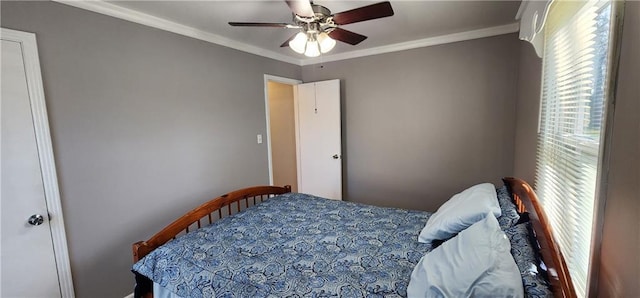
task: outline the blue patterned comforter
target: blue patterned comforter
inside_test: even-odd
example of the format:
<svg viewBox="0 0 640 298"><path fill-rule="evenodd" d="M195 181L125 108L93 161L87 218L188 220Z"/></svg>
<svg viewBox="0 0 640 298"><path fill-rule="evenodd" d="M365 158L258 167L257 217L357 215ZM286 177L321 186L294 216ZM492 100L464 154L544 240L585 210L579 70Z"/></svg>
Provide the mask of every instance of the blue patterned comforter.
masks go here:
<svg viewBox="0 0 640 298"><path fill-rule="evenodd" d="M303 296L320 297L391 297L406 296L406 289L414 266L429 249L430 245L417 242L417 236L431 214L426 212L379 207L325 199L297 193L290 193L275 197L235 215L218 221L211 225L180 237L158 248L134 265L134 270L182 297L299 297Z"/></svg>

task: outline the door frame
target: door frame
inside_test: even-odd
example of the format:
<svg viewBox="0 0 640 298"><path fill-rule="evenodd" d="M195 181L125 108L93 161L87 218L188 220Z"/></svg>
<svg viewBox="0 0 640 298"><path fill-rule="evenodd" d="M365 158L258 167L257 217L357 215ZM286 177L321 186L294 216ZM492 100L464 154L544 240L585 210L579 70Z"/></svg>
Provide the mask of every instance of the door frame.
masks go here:
<svg viewBox="0 0 640 298"><path fill-rule="evenodd" d="M25 66L25 71L37 145L38 155L40 162L46 204L49 215L49 221L60 288L62 297L75 297L65 230L59 190L48 119L36 39L36 35L32 33L0 28L0 39L20 43L22 47Z"/></svg>
<svg viewBox="0 0 640 298"><path fill-rule="evenodd" d="M266 126L266 133L268 157L269 185L273 185L273 173L272 150L271 142L270 121L270 112L268 88L268 82L274 82L286 84L294 86L294 109L295 123L296 123L294 131L295 131L296 147L296 158L299 163L298 132L297 117L298 119L297 110L297 98L295 95L295 86L299 84L304 83L300 80L294 79L265 74L264 77L264 90L265 104ZM297 178L299 182L300 176L299 165L296 167Z"/></svg>

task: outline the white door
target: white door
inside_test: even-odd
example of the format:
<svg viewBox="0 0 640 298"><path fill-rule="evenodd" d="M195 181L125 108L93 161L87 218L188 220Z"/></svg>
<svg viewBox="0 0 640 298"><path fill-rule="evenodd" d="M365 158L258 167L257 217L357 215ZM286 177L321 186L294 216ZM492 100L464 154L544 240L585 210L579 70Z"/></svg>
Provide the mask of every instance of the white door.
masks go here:
<svg viewBox="0 0 640 298"><path fill-rule="evenodd" d="M33 116L34 104L39 102L32 97L41 95L30 84L34 84L32 64L26 63L26 57L34 53L25 53L25 45L21 42L6 37L8 31L2 30L1 52L0 143L0 189L1 203L0 207L1 219L1 272L0 297L61 297L62 293L54 249L54 242L47 205L47 193L45 184L50 182L50 177L44 176L42 160L48 158L40 151L46 143L43 138L35 131L43 131L42 127L35 127L42 122L34 120L43 116ZM62 220L61 214L52 214L54 219ZM72 291L64 296L74 296ZM63 249L66 254L66 245Z"/></svg>
<svg viewBox="0 0 640 298"><path fill-rule="evenodd" d="M341 200L342 196L341 128L340 95L340 87L339 80L326 81L300 84L296 86L297 119L298 131L298 191L332 199Z"/></svg>

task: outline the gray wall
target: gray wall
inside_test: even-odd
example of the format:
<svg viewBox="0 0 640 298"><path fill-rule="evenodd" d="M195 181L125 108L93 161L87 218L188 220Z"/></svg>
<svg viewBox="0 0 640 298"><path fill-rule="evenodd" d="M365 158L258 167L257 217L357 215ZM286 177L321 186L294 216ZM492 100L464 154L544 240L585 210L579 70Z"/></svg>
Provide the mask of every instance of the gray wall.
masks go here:
<svg viewBox="0 0 640 298"><path fill-rule="evenodd" d="M268 183L267 152L266 143L256 144L256 134L266 134L263 75L268 74L300 79L300 67L249 54L121 20L51 2L1 2L1 27L36 33L58 172L75 288L78 297L123 297L133 291L131 243L147 238L181 214L210 198L239 187Z"/></svg>
<svg viewBox="0 0 640 298"><path fill-rule="evenodd" d="M600 274L598 281L598 297L638 297L640 293L640 285L637 280L640 275L640 256L638 252L640 244L640 142L640 57L640 2L627 0L624 21L624 27L615 112L613 123L613 132L610 147L610 158L602 243L600 262ZM517 114L517 130L515 160L515 175L534 178L535 172L535 152L539 107L541 67L541 59L537 57L531 46L523 43L520 60Z"/></svg>
<svg viewBox="0 0 640 298"><path fill-rule="evenodd" d="M304 66L302 75L304 82L338 78L342 85L344 195L347 200L378 205L428 210L435 210L452 195L471 185L487 181L501 186L500 177L513 175L516 94L520 45L516 33L500 36L334 62Z"/></svg>
<svg viewBox="0 0 640 298"><path fill-rule="evenodd" d="M601 269L599 281L599 297L640 297L640 291L640 222L640 54L640 1L627 1L625 11L618 85L610 155L610 164L604 222L601 257Z"/></svg>
<svg viewBox="0 0 640 298"><path fill-rule="evenodd" d="M535 175L537 144L537 133L539 113L541 83L542 59L538 57L532 45L527 42L521 42L517 93L518 91L516 106L516 127L514 169L514 176L527 180L532 186L535 179Z"/></svg>

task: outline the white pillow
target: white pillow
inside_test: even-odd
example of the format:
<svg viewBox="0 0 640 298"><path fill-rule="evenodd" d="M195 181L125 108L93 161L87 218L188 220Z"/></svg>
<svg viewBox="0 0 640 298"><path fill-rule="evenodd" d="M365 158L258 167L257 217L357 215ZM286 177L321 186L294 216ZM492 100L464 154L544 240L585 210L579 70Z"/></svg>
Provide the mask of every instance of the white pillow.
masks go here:
<svg viewBox="0 0 640 298"><path fill-rule="evenodd" d="M445 240L455 235L486 216L490 211L496 218L501 216L501 210L497 198L496 190L494 185L490 183L483 183L471 187L455 195L442 205L429 219L418 237L418 241L424 243L430 243L434 240Z"/></svg>
<svg viewBox="0 0 640 298"><path fill-rule="evenodd" d="M437 248L423 256L412 272L407 291L408 297L525 297L520 272L510 252L511 245L505 233L500 229L497 219L490 212L484 219L474 224Z"/></svg>

